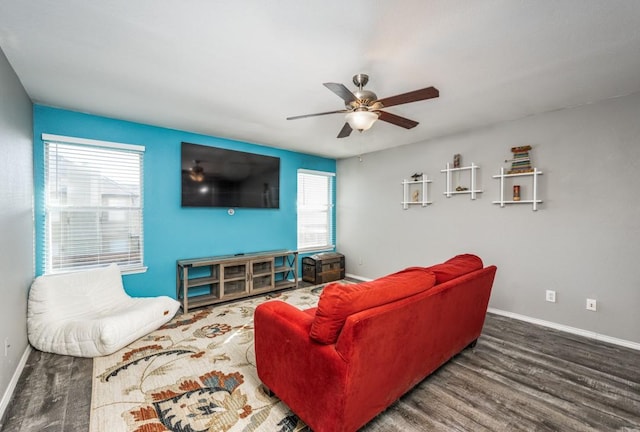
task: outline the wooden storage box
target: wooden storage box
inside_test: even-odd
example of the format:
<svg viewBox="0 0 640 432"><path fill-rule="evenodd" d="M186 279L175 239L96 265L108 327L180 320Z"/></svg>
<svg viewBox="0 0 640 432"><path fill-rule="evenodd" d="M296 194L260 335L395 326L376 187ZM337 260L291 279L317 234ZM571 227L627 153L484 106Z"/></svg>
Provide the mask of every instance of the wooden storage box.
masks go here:
<svg viewBox="0 0 640 432"><path fill-rule="evenodd" d="M303 281L318 284L339 280L345 278L345 259L343 254L332 252L316 254L302 259L302 265Z"/></svg>

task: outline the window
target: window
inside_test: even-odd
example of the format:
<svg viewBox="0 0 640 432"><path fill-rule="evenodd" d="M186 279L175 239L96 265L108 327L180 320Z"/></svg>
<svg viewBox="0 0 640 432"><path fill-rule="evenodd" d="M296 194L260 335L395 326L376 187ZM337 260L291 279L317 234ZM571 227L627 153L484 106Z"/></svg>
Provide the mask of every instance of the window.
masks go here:
<svg viewBox="0 0 640 432"><path fill-rule="evenodd" d="M144 147L43 134L45 149L44 169L45 181L44 273L49 274L98 267L117 262L123 271L143 271L143 191L142 184Z"/></svg>
<svg viewBox="0 0 640 432"><path fill-rule="evenodd" d="M297 216L298 250L303 251L330 249L334 247L335 232L333 224L333 216L334 174L325 172L298 170Z"/></svg>

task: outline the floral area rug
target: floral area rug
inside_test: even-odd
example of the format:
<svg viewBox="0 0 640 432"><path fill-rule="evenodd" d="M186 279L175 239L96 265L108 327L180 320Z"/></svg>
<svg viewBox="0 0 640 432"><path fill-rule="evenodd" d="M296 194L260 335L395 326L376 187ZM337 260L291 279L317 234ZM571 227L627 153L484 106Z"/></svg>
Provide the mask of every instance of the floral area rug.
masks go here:
<svg viewBox="0 0 640 432"><path fill-rule="evenodd" d="M236 431L240 432L263 431L289 432L304 429L305 425L278 399L265 394L257 375L254 348L253 314L257 305L275 298L304 309L315 306L323 287L317 286L288 291L200 309L187 314L179 315L156 331L111 355L94 359L90 424L90 432L157 432Z"/></svg>

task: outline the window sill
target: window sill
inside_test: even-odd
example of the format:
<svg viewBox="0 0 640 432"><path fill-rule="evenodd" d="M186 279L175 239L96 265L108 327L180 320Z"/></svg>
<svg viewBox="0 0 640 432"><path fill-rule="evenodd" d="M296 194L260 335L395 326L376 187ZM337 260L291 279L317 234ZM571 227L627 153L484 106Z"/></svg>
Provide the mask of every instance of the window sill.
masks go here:
<svg viewBox="0 0 640 432"><path fill-rule="evenodd" d="M131 268L121 269L121 275L128 275L146 273L146 272L148 268L147 266L142 266L144 267L139 267Z"/></svg>
<svg viewBox="0 0 640 432"><path fill-rule="evenodd" d="M327 245L327 246L308 248L298 249L298 252L302 254L312 253L321 252L328 252L335 251L335 246L333 245Z"/></svg>

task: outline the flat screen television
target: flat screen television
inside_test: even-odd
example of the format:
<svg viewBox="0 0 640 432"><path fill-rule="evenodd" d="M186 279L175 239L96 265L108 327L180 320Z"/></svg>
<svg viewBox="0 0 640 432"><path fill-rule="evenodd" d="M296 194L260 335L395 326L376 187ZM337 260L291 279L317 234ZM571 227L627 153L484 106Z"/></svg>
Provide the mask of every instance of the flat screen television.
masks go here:
<svg viewBox="0 0 640 432"><path fill-rule="evenodd" d="M181 183L182 187L181 202L183 207L262 208L278 209L279 204L280 158L269 156L183 142L181 148Z"/></svg>

